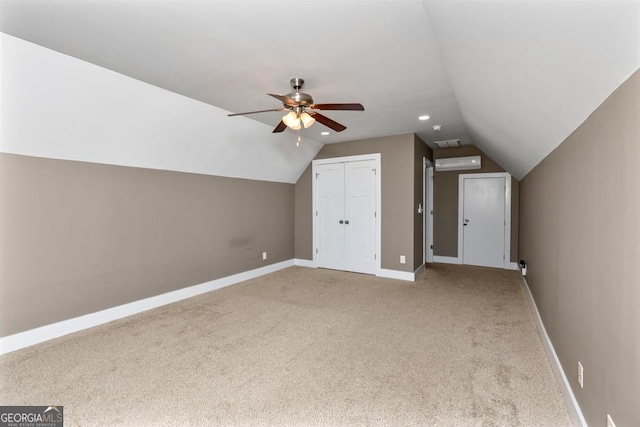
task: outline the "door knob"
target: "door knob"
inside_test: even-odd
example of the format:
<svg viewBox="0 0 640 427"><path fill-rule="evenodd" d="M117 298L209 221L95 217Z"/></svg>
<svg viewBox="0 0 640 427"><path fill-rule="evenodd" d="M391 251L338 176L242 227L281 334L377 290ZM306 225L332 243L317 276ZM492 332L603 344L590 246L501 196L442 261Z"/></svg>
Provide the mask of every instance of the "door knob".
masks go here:
<svg viewBox="0 0 640 427"><path fill-rule="evenodd" d="M343 224L344 222L345 221L341 220L340 219L339 224Z"/></svg>
<svg viewBox="0 0 640 427"><path fill-rule="evenodd" d="M346 220L345 223L347 226L349 224L349 220Z"/></svg>

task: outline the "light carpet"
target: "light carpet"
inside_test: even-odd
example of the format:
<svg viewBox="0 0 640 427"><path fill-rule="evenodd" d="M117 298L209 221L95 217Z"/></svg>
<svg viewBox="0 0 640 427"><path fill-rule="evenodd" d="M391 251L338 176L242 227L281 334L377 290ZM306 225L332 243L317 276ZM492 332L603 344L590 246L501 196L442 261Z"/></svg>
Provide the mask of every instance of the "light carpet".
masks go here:
<svg viewBox="0 0 640 427"><path fill-rule="evenodd" d="M414 283L344 272L294 267L2 356L0 360L0 405L64 405L65 426L543 426L570 426L570 422L534 324L533 317L516 272L477 267L434 264Z"/></svg>

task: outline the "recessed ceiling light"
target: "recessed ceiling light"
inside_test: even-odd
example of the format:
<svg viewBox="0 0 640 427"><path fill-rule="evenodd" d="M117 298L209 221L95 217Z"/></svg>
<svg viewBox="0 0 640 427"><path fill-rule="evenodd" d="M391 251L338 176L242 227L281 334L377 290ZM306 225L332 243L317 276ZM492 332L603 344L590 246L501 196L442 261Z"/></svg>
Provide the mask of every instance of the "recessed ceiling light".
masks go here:
<svg viewBox="0 0 640 427"><path fill-rule="evenodd" d="M422 115L418 117L419 120L424 121L430 119L430 116L428 115Z"/></svg>
<svg viewBox="0 0 640 427"><path fill-rule="evenodd" d="M321 135L326 136L330 134L328 131L325 131L321 132Z"/></svg>
<svg viewBox="0 0 640 427"><path fill-rule="evenodd" d="M442 127L444 126L441 125L435 125L432 127L434 131L438 132L442 131Z"/></svg>

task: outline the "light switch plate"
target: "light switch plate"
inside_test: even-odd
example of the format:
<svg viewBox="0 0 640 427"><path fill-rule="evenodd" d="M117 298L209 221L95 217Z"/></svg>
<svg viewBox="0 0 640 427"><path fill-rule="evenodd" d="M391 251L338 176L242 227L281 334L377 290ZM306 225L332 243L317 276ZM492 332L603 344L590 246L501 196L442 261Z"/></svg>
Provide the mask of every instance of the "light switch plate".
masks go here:
<svg viewBox="0 0 640 427"><path fill-rule="evenodd" d="M578 382L581 388L584 388L584 384L583 386L584 380L584 371L583 366L579 360L578 362Z"/></svg>

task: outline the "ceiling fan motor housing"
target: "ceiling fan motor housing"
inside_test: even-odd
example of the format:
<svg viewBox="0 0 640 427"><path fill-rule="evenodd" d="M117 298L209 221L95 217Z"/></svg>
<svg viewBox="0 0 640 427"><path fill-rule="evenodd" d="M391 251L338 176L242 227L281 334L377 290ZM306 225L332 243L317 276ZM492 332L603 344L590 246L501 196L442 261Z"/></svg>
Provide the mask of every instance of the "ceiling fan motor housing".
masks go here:
<svg viewBox="0 0 640 427"><path fill-rule="evenodd" d="M308 94L300 92L294 92L286 95L286 97L290 99L285 102L285 106L290 107L305 107L309 106L313 104L313 98ZM289 100L294 101L294 103L289 102Z"/></svg>
<svg viewBox="0 0 640 427"><path fill-rule="evenodd" d="M309 106L313 104L313 98L308 94L300 92L299 89L301 89L304 84L304 79L300 78L292 78L290 81L291 85L295 90L295 92L290 93L285 96L289 99L283 103L288 108L305 107ZM294 101L293 103L289 101Z"/></svg>

